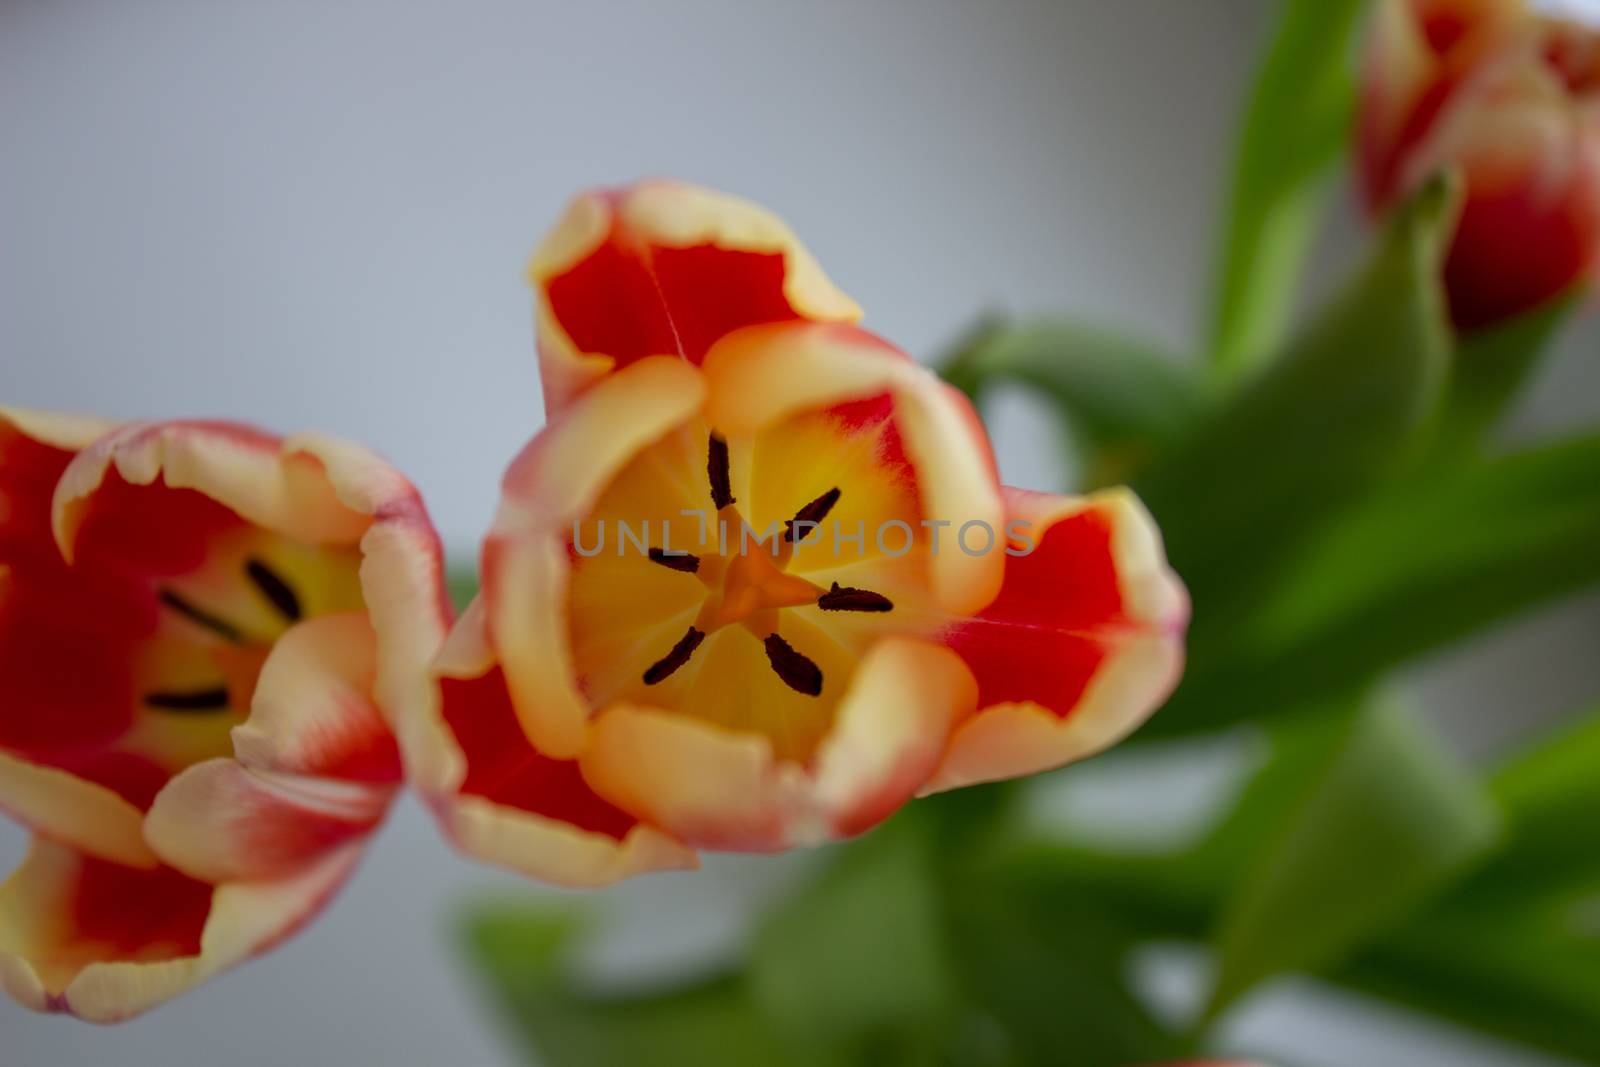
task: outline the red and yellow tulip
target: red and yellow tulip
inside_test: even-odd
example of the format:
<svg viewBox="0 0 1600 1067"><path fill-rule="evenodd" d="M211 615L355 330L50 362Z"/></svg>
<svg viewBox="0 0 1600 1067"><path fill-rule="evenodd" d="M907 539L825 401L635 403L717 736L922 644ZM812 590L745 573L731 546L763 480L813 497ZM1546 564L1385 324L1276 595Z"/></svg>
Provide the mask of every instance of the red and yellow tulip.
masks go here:
<svg viewBox="0 0 1600 1067"><path fill-rule="evenodd" d="M284 440L237 424L184 422L113 425L6 409L0 420L0 807L34 831L33 849L0 890L0 985L27 1007L107 1022L133 1016L277 943L310 919L347 878L403 779L391 723L403 719L448 625L438 541L415 489L380 459L354 446L314 435Z"/></svg>
<svg viewBox="0 0 1600 1067"><path fill-rule="evenodd" d="M1466 200L1445 268L1452 318L1467 330L1497 323L1600 276L1600 32L1576 23L1538 16L1521 0L1384 0L1378 5L1365 67L1358 144L1364 194L1370 209L1382 213L1440 169L1455 168L1465 180Z"/></svg>
<svg viewBox="0 0 1600 1067"><path fill-rule="evenodd" d="M505 473L501 508L483 550L483 592L451 634L411 766L458 843L469 852L576 885L693 861L692 849L773 850L864 832L915 795L1052 768L1107 747L1138 725L1165 697L1179 676L1188 603L1147 514L1126 490L1081 498L1019 492L1000 486L984 428L964 397L885 342L852 324L859 313L781 222L756 206L698 188L658 182L579 197L532 263L548 422Z"/></svg>
<svg viewBox="0 0 1600 1067"><path fill-rule="evenodd" d="M127 424L0 410L0 807L35 832L33 851L0 891L0 985L25 1005L107 1022L132 1016L275 944L311 918L348 876L404 778L418 788L462 851L562 885L597 886L647 871L694 866L698 848L766 851L862 833L915 795L1034 772L1095 753L1135 728L1170 691L1180 671L1188 602L1143 508L1124 490L1079 499L1002 488L982 425L963 396L854 322L859 313L779 221L758 207L664 181L580 198L533 262L548 422L505 472L502 505L483 550L483 593L451 628L437 540L414 488L358 447L315 436L283 439L229 423Z"/></svg>

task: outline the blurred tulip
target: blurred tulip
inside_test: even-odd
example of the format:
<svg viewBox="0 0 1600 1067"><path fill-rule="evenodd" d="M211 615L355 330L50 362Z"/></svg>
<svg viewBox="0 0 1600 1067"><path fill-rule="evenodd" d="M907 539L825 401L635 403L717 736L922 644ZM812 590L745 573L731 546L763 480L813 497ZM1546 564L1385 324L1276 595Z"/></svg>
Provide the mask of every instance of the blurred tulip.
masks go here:
<svg viewBox="0 0 1600 1067"><path fill-rule="evenodd" d="M1458 167L1466 182L1466 200L1444 272L1453 319L1465 330L1488 326L1532 308L1600 274L1600 33L1578 24L1534 15L1520 0L1384 0L1378 6L1364 72L1358 147L1367 206L1381 214L1441 168Z"/></svg>
<svg viewBox="0 0 1600 1067"><path fill-rule="evenodd" d="M381 460L351 445L311 436L283 440L240 425L155 422L118 428L67 417L0 410L0 806L36 834L31 854L0 890L0 985L25 1006L108 1023L136 1015L278 942L314 916L352 871L368 835L383 818L403 775L389 720L414 693L449 622L437 539L414 488Z"/></svg>
<svg viewBox="0 0 1600 1067"><path fill-rule="evenodd" d="M466 850L563 881L583 883L692 860L686 849L774 850L864 832L916 794L1052 768L1115 743L1164 699L1179 675L1188 603L1147 514L1126 490L1077 499L1001 489L983 427L964 397L886 343L841 320L856 314L780 222L757 207L703 190L655 183L581 198L534 260L549 421L506 472L501 509L483 550L483 596L459 623L443 658L433 726L451 757L425 784ZM544 869L537 842L552 818L572 825L573 874Z"/></svg>

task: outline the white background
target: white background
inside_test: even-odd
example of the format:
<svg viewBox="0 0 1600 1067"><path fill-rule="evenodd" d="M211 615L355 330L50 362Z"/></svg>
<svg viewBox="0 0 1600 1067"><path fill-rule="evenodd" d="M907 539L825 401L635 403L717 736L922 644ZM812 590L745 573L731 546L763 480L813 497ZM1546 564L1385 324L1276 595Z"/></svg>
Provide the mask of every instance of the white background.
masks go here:
<svg viewBox="0 0 1600 1067"><path fill-rule="evenodd" d="M454 553L470 554L491 513L500 466L541 421L522 268L534 243L576 188L649 174L677 175L761 199L787 217L840 285L868 309L868 325L925 358L985 309L1068 311L1135 327L1182 351L1196 334L1236 102L1263 19L1250 0L1094 2L524 3L214 3L0 0L0 402L135 416L210 414L340 433L377 446L419 482ZM412 804L400 809L354 882L315 926L282 950L135 1023L109 1032L0 1005L0 1065L11 1066L507 1062L454 954L449 921L475 892L529 893L520 883L453 858ZM1456 651L1418 673L1420 691L1462 749L1477 755L1600 692L1600 608L1592 598ZM626 923L600 962L617 971L715 953L759 894L785 882L799 860L721 860L706 874L646 880L595 899ZM1541 1063L1289 987L1246 1012L1239 1029L1247 1043L1312 1067L1365 1061L1458 1067ZM1597 367L1594 321L1550 369L1519 429L1531 434L1593 414ZM995 426L1010 480L1041 486L1058 475L1055 446L1036 410L1013 400ZM23 835L0 827L0 869L21 858ZM1352 243L1353 222L1328 245L1332 259Z"/></svg>

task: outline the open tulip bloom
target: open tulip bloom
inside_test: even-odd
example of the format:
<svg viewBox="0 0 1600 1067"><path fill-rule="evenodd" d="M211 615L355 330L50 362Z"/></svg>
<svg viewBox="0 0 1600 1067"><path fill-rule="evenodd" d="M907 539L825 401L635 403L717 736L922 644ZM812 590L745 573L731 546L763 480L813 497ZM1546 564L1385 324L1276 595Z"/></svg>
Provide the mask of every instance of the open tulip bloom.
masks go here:
<svg viewBox="0 0 1600 1067"><path fill-rule="evenodd" d="M403 781L418 789L463 852L561 885L598 886L650 870L693 867L698 849L769 851L861 834L916 795L1049 769L1104 749L1138 726L1173 688L1181 668L1188 601L1143 507L1125 490L1073 498L1002 488L982 425L964 397L853 321L860 315L777 218L738 199L659 181L579 198L532 263L548 421L505 472L502 505L482 552L482 593L453 625L442 591L439 543L414 488L379 459L352 445L216 423L102 423L0 410L0 807L35 832L32 852L0 891L0 983L24 1005L109 1022L136 1014L278 942L305 923L344 882Z"/></svg>
<svg viewBox="0 0 1600 1067"><path fill-rule="evenodd" d="M688 865L695 849L770 851L862 833L915 795L1052 768L1103 749L1137 726L1168 693L1179 674L1188 602L1145 511L1125 490L1078 498L1019 492L1000 486L983 427L964 397L885 342L851 324L859 313L779 220L753 205L697 188L655 182L580 197L532 261L548 422L506 471L501 508L482 552L482 594L459 622L441 659L431 738L411 762L415 778L464 850L554 880L587 885L654 866Z"/></svg>
<svg viewBox="0 0 1600 1067"><path fill-rule="evenodd" d="M439 544L414 488L379 459L354 446L315 436L283 440L243 426L213 423L136 424L120 428L60 416L5 410L0 415L0 807L35 832L30 855L0 890L0 985L24 1005L108 1023L134 1015L273 945L309 920L346 879L403 780L390 722L414 692L450 617L442 595Z"/></svg>

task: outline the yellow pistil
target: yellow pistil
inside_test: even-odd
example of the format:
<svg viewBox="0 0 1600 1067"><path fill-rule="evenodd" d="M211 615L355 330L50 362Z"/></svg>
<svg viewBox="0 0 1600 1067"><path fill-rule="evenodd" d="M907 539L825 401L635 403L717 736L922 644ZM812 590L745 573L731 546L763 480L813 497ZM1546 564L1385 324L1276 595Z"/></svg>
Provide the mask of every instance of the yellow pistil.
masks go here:
<svg viewBox="0 0 1600 1067"><path fill-rule="evenodd" d="M725 625L742 622L760 639L773 632L773 627L766 625L764 617L783 608L815 603L824 590L811 582L785 572L781 565L786 559L774 559L763 546L752 546L749 552L735 554L724 570L721 587L708 597L698 617L697 627L709 633Z"/></svg>

